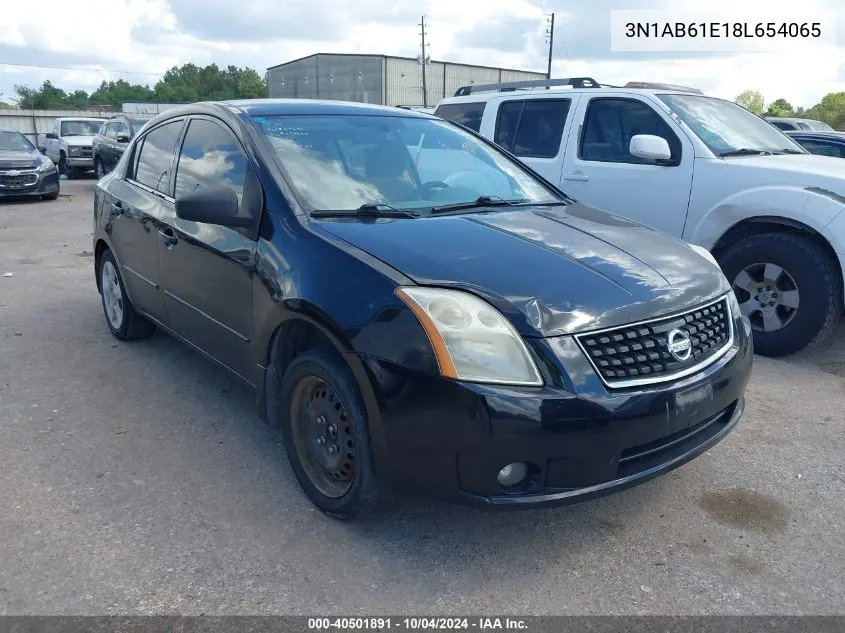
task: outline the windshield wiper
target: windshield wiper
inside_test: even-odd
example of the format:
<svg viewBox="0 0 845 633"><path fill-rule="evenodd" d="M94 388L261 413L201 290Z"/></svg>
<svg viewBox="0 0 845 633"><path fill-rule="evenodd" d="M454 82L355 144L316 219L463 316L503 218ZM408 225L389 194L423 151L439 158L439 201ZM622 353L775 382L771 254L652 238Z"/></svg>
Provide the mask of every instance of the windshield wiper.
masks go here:
<svg viewBox="0 0 845 633"><path fill-rule="evenodd" d="M526 199L519 199L507 200L497 196L481 196L473 201L463 202L433 207L431 211L434 214L451 211L496 206L512 206L530 201Z"/></svg>
<svg viewBox="0 0 845 633"><path fill-rule="evenodd" d="M419 217L420 212L412 209L398 209L389 205L380 203L366 203L355 209L320 209L312 211L311 215L315 217L340 217L345 216L368 217Z"/></svg>
<svg viewBox="0 0 845 633"><path fill-rule="evenodd" d="M741 148L738 149L722 152L718 155L721 157L737 156L754 155L772 155L772 152L768 150L755 149L751 148Z"/></svg>
<svg viewBox="0 0 845 633"><path fill-rule="evenodd" d="M784 149L780 149L775 152L777 154L803 154L807 153L800 150L789 148L782 148Z"/></svg>

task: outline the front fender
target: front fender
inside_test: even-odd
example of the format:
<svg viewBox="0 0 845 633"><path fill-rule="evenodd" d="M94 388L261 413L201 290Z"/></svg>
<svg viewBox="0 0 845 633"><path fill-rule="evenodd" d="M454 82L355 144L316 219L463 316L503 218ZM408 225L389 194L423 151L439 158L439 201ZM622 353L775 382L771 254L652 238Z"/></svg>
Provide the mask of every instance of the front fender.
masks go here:
<svg viewBox="0 0 845 633"><path fill-rule="evenodd" d="M775 185L751 188L730 195L719 201L703 214L695 225L687 227L684 238L688 241L712 250L719 239L732 227L745 220L756 218L781 218L805 225L820 233L845 209L845 199L831 191L815 187L802 187L790 185Z"/></svg>

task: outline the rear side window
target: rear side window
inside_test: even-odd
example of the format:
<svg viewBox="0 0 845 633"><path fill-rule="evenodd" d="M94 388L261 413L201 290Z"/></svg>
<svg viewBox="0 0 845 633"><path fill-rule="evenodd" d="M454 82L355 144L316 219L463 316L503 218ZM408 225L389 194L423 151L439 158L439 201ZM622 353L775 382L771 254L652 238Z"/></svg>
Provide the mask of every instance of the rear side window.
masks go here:
<svg viewBox="0 0 845 633"><path fill-rule="evenodd" d="M162 193L167 194L171 166L175 151L176 144L181 133L183 121L179 120L158 127L144 136L138 155L134 179L139 183Z"/></svg>
<svg viewBox="0 0 845 633"><path fill-rule="evenodd" d="M585 120L584 129L580 142L579 157L584 161L619 162L641 164L654 164L649 160L634 156L629 151L630 140L633 136L643 134L659 136L667 140L671 151L673 164L678 164L681 156L681 145L680 140L656 112L643 102L633 99L611 98L594 98L590 101Z"/></svg>
<svg viewBox="0 0 845 633"><path fill-rule="evenodd" d="M176 172L175 195L177 199L182 195L216 185L226 185L232 187L237 194L239 203L242 201L246 178L248 162L234 136L229 130L214 122L204 119L195 119L190 122L182 147Z"/></svg>
<svg viewBox="0 0 845 633"><path fill-rule="evenodd" d="M571 103L570 99L537 99L521 101L509 101L502 103L499 109L494 139L495 142L520 157L553 158L558 154L566 121Z"/></svg>
<svg viewBox="0 0 845 633"><path fill-rule="evenodd" d="M769 121L772 125L781 130L792 130L796 128L790 123L779 121Z"/></svg>
<svg viewBox="0 0 845 633"><path fill-rule="evenodd" d="M465 126L477 132L479 131L486 102L480 102L478 103L462 103L444 104L438 107L434 114L439 117Z"/></svg>

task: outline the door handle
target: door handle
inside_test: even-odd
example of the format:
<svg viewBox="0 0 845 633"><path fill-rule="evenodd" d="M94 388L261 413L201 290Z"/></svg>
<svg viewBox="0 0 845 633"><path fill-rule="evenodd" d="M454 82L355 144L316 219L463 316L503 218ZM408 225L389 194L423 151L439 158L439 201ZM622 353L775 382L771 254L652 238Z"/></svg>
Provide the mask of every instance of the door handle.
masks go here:
<svg viewBox="0 0 845 633"><path fill-rule="evenodd" d="M582 174L573 173L571 174L566 174L563 176L563 180L574 181L589 181L589 176Z"/></svg>
<svg viewBox="0 0 845 633"><path fill-rule="evenodd" d="M178 238L174 234L172 228L168 227L163 230L158 231L162 237L165 246L169 248L173 246L178 243Z"/></svg>

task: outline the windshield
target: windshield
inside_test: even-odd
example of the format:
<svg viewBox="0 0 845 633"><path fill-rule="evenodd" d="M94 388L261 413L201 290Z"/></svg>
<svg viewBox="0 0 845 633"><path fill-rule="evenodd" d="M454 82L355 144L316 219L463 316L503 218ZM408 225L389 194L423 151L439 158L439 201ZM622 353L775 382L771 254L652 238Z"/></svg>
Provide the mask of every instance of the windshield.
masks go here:
<svg viewBox="0 0 845 633"><path fill-rule="evenodd" d="M22 133L11 131L0 131L0 151L36 151L34 146Z"/></svg>
<svg viewBox="0 0 845 633"><path fill-rule="evenodd" d="M691 95L665 94L658 96L716 155L743 150L781 152L785 150L806 153L801 147L768 122L736 104L715 98Z"/></svg>
<svg viewBox="0 0 845 633"><path fill-rule="evenodd" d="M102 125L102 121L69 120L61 122L61 136L95 136Z"/></svg>
<svg viewBox="0 0 845 633"><path fill-rule="evenodd" d="M820 121L808 120L804 122L809 130L822 131L835 131L832 127L825 123Z"/></svg>
<svg viewBox="0 0 845 633"><path fill-rule="evenodd" d="M385 204L397 209L429 210L433 207L472 202L484 195L510 201L552 202L560 199L511 159L448 122L440 120L397 116L327 115L280 115L253 118L259 129L269 141L300 195L314 210L353 210L368 204Z"/></svg>

